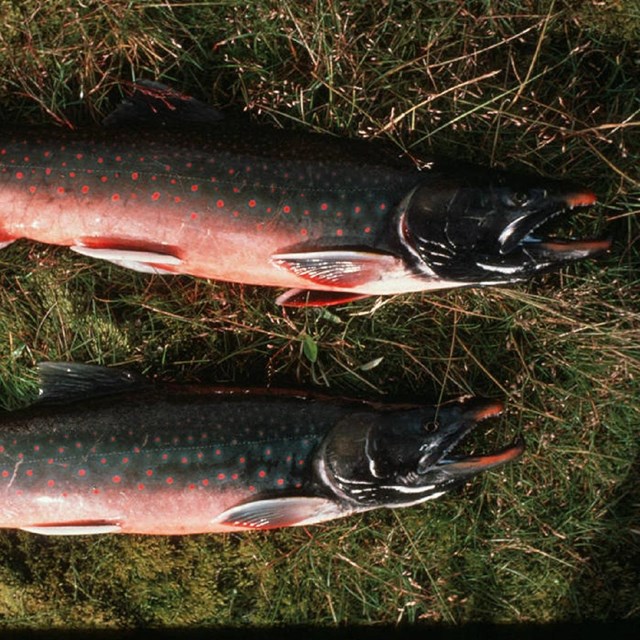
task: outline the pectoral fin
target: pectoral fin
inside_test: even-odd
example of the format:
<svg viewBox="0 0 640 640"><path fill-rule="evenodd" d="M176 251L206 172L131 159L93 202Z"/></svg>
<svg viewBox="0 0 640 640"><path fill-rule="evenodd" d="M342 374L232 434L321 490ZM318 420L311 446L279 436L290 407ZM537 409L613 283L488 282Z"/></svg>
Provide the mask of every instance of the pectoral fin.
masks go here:
<svg viewBox="0 0 640 640"><path fill-rule="evenodd" d="M314 307L329 306L347 303L364 298L369 297L367 294L358 294L350 292L326 291L320 290L290 289L276 298L276 304L289 307Z"/></svg>
<svg viewBox="0 0 640 640"><path fill-rule="evenodd" d="M271 257L272 263L278 267L289 271L300 277L322 286L330 286L346 289L352 289L379 280L389 271L398 267L402 262L393 255L361 250L337 250L309 251L276 254Z"/></svg>
<svg viewBox="0 0 640 640"><path fill-rule="evenodd" d="M261 500L240 505L227 510L215 519L215 523L231 527L262 530L311 524L335 518L344 515L335 503L324 498L308 497L287 497Z"/></svg>

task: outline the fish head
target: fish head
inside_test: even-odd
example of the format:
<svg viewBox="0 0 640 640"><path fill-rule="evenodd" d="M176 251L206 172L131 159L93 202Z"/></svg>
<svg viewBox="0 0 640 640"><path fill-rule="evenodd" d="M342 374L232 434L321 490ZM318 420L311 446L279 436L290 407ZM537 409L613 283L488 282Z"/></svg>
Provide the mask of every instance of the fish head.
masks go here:
<svg viewBox="0 0 640 640"><path fill-rule="evenodd" d="M498 414L504 409L501 402L475 399L462 403L458 402L436 408L420 408L372 414L357 414L335 427L321 447L319 463L320 477L344 502L360 509L408 506L438 497L483 471L503 465L519 457L524 449L524 443L520 439L501 451L489 455L463 456L454 453L454 449L481 420Z"/></svg>
<svg viewBox="0 0 640 640"><path fill-rule="evenodd" d="M401 242L412 257L417 271L430 277L461 284L493 284L517 282L573 261L596 256L610 249L610 240L585 240L554 238L541 232L550 221L559 222L568 219L572 211L596 203L594 192L570 184L537 177L490 170L475 170L428 174L398 209L397 223Z"/></svg>

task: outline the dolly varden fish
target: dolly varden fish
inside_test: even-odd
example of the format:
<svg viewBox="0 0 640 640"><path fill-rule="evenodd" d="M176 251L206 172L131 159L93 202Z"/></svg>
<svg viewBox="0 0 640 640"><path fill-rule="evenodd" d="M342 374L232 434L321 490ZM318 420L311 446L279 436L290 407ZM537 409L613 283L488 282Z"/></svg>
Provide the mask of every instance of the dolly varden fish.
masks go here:
<svg viewBox="0 0 640 640"><path fill-rule="evenodd" d="M435 162L420 169L413 159L372 143L216 121L222 116L212 108L155 83L144 83L106 120L111 127L101 131L38 129L0 132L0 247L20 238L71 247L74 251L142 271L193 275L243 283L287 287L277 302L294 306L335 304L370 295L516 282L574 260L590 257L609 249L608 240L571 241L541 237L533 233L548 220L574 208L593 204L597 197L590 191L547 179ZM190 127L174 127L176 121L190 122ZM164 125L144 128L143 121Z"/></svg>
<svg viewBox="0 0 640 640"><path fill-rule="evenodd" d="M204 387L152 386L129 373L97 366L63 363L40 364L41 402L22 410L0 413L0 526L53 535L110 533L177 534L238 531L314 524L382 507L394 508L414 505L439 496L481 472L511 462L523 452L522 440L492 455L461 456L452 452L478 421L501 413L501 403L476 399L439 406L384 406L361 402L295 395L290 392L225 390Z"/></svg>

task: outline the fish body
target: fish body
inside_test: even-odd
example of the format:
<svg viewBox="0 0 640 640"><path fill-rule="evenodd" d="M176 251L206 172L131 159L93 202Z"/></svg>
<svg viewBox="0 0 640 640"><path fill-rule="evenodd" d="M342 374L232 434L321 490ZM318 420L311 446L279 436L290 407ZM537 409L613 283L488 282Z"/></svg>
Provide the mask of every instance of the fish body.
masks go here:
<svg viewBox="0 0 640 640"><path fill-rule="evenodd" d="M64 363L47 363L40 366L43 404L0 415L0 526L53 535L103 533L180 534L238 531L312 524L376 508L409 506L439 496L476 474L514 459L523 451L519 442L494 455L464 458L454 456L450 451L481 419L500 413L499 403L478 400L441 406L382 407L360 402L298 396L292 393L234 391L197 387L152 387L126 373L101 367Z"/></svg>
<svg viewBox="0 0 640 640"><path fill-rule="evenodd" d="M290 304L331 304L363 296L517 281L562 263L598 254L609 247L608 241L548 242L532 237L530 231L567 208L592 204L596 198L591 192L552 181L475 168L431 166L421 171L413 160L372 144L216 121L197 130L171 127L118 127L99 131L39 130L0 133L0 247L20 238L71 247L78 252L142 271L182 274L290 289L278 301ZM181 106L187 99L155 85L133 94L155 113L168 104Z"/></svg>

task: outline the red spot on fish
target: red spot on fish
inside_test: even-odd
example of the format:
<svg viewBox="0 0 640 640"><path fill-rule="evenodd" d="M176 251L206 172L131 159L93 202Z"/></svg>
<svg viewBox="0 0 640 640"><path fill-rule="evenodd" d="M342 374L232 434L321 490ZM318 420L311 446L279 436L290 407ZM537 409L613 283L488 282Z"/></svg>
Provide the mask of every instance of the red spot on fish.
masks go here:
<svg viewBox="0 0 640 640"><path fill-rule="evenodd" d="M74 178L76 177L76 173L74 171L70 171L69 174L68 174L70 178Z"/></svg>
<svg viewBox="0 0 640 640"><path fill-rule="evenodd" d="M277 481L277 483L280 487L281 486L284 484L284 480L283 478L279 478Z"/></svg>
<svg viewBox="0 0 640 640"><path fill-rule="evenodd" d="M163 453L162 456L162 460L166 460L168 459L168 455L167 453Z"/></svg>
<svg viewBox="0 0 640 640"><path fill-rule="evenodd" d="M23 453L19 453L18 456L18 457L21 461L24 457L24 454Z"/></svg>
<svg viewBox="0 0 640 640"><path fill-rule="evenodd" d="M81 160L83 158L83 154L81 153L77 153L76 155L76 159Z"/></svg>
<svg viewBox="0 0 640 640"><path fill-rule="evenodd" d="M220 449L216 449L215 451L215 455L217 456L221 455L221 451Z"/></svg>
<svg viewBox="0 0 640 640"><path fill-rule="evenodd" d="M125 464L127 464L129 462L129 458L127 457L123 457L122 459L122 463Z"/></svg>
<svg viewBox="0 0 640 640"><path fill-rule="evenodd" d="M3 470L2 473L2 477L5 478L9 476L9 472L7 470Z"/></svg>
<svg viewBox="0 0 640 640"><path fill-rule="evenodd" d="M140 452L140 448L135 446L133 450L134 454L139 454Z"/></svg>
<svg viewBox="0 0 640 640"><path fill-rule="evenodd" d="M21 180L24 178L24 173L20 171L17 171L15 175L16 179Z"/></svg>
<svg viewBox="0 0 640 640"><path fill-rule="evenodd" d="M86 471L85 469L81 469L78 471L78 475L82 477L84 477L86 475Z"/></svg>
<svg viewBox="0 0 640 640"><path fill-rule="evenodd" d="M232 212L234 217L238 217L239 215L239 211L235 210Z"/></svg>
<svg viewBox="0 0 640 640"><path fill-rule="evenodd" d="M52 169L48 167L48 168L45 169L45 175L51 175L52 171Z"/></svg>
<svg viewBox="0 0 640 640"><path fill-rule="evenodd" d="M101 458L100 462L102 463L100 464L106 464L107 461L106 458L102 457L104 458Z"/></svg>
<svg viewBox="0 0 640 640"><path fill-rule="evenodd" d="M177 180L172 178L170 181L170 184L174 185L177 184Z"/></svg>
<svg viewBox="0 0 640 640"><path fill-rule="evenodd" d="M198 214L194 212L192 212L190 216L192 220L196 220L198 218Z"/></svg>
<svg viewBox="0 0 640 640"><path fill-rule="evenodd" d="M245 457L240 457L239 459L239 463L242 464L244 464L246 461Z"/></svg>
<svg viewBox="0 0 640 640"><path fill-rule="evenodd" d="M118 156L115 157L115 161L120 162L122 159L122 157L118 155Z"/></svg>
<svg viewBox="0 0 640 640"><path fill-rule="evenodd" d="M235 169L231 168L228 170L228 174L231 175L233 175L235 173Z"/></svg>
<svg viewBox="0 0 640 640"><path fill-rule="evenodd" d="M283 208L283 212L286 213L290 213L291 209L291 207L287 205L286 204Z"/></svg>
<svg viewBox="0 0 640 640"><path fill-rule="evenodd" d="M224 201L222 199L218 199L216 204L218 208L223 208L224 206Z"/></svg>
<svg viewBox="0 0 640 640"><path fill-rule="evenodd" d="M65 191L64 187L60 186L57 189L58 194L62 194L61 195L65 193Z"/></svg>
<svg viewBox="0 0 640 640"><path fill-rule="evenodd" d="M195 488L195 484L192 483L188 485L188 486L190 490L194 490Z"/></svg>
<svg viewBox="0 0 640 640"><path fill-rule="evenodd" d="M111 198L113 202L119 201L120 197L120 195L116 193L114 193Z"/></svg>
<svg viewBox="0 0 640 640"><path fill-rule="evenodd" d="M202 480L202 485L204 486L208 486L209 484L209 480L205 478L205 479Z"/></svg>
<svg viewBox="0 0 640 640"><path fill-rule="evenodd" d="M191 185L191 191L193 192L197 192L199 188L199 186L195 184Z"/></svg>
<svg viewBox="0 0 640 640"><path fill-rule="evenodd" d="M153 474L153 470L151 469L147 469L146 471L146 475L149 477L151 477Z"/></svg>
<svg viewBox="0 0 640 640"><path fill-rule="evenodd" d="M108 177L106 176L101 176L100 179L101 182L106 183L108 179Z"/></svg>
<svg viewBox="0 0 640 640"><path fill-rule="evenodd" d="M381 203L379 206L380 210L384 211L386 209L386 205L385 203Z"/></svg>
<svg viewBox="0 0 640 640"><path fill-rule="evenodd" d="M173 484L174 480L172 477L167 477L166 479L166 483L170 485Z"/></svg>
<svg viewBox="0 0 640 640"><path fill-rule="evenodd" d="M175 196L174 198L174 202L176 203L180 203L182 199L180 196Z"/></svg>
<svg viewBox="0 0 640 640"><path fill-rule="evenodd" d="M3 453L5 450L4 446L0 446L0 453Z"/></svg>
<svg viewBox="0 0 640 640"><path fill-rule="evenodd" d="M248 205L250 208L254 208L256 205L256 200L252 199L250 201L249 199Z"/></svg>
<svg viewBox="0 0 640 640"><path fill-rule="evenodd" d="M236 194L240 192L240 189L239 188L234 186L232 189L233 193L237 193ZM213 177L212 180L213 182Z"/></svg>
<svg viewBox="0 0 640 640"><path fill-rule="evenodd" d="M63 453L65 449L63 448L65 447L59 447L58 450L59 453Z"/></svg>
<svg viewBox="0 0 640 640"><path fill-rule="evenodd" d="M51 480L48 480L47 484L49 487L53 487L55 485L55 481L53 479L49 479Z"/></svg>
<svg viewBox="0 0 640 640"><path fill-rule="evenodd" d="M117 484L121 482L121 477L118 475L116 475L112 477L112 482Z"/></svg>
<svg viewBox="0 0 640 640"><path fill-rule="evenodd" d="M101 157L99 157L98 156L97 163L102 164L104 161L105 160Z"/></svg>
<svg viewBox="0 0 640 640"><path fill-rule="evenodd" d="M336 213L336 217L341 218L343 214L341 213L343 212L339 211L337 212Z"/></svg>
<svg viewBox="0 0 640 640"><path fill-rule="evenodd" d="M359 206L355 206L354 209L354 213L359 214L361 211L361 207Z"/></svg>
<svg viewBox="0 0 640 640"><path fill-rule="evenodd" d="M258 475L259 475L260 478L263 478L267 476L266 471L262 470L260 470Z"/></svg>
<svg viewBox="0 0 640 640"><path fill-rule="evenodd" d="M88 185L83 185L81 188L81 192L84 194L88 193L89 189L90 189Z"/></svg>
<svg viewBox="0 0 640 640"><path fill-rule="evenodd" d="M187 464L188 463L188 459L186 457L182 457L181 460L181 461L183 464Z"/></svg>
<svg viewBox="0 0 640 640"><path fill-rule="evenodd" d="M47 464L51 464L49 465L53 464L54 460L51 458L50 457L47 461Z"/></svg>
<svg viewBox="0 0 640 640"><path fill-rule="evenodd" d="M160 197L160 193L156 191L152 193L151 198L152 200L157 201Z"/></svg>
<svg viewBox="0 0 640 640"><path fill-rule="evenodd" d="M36 451L36 452L40 450L40 446L38 445L34 445L34 451Z"/></svg>
<svg viewBox="0 0 640 640"><path fill-rule="evenodd" d="M251 485L249 487L249 491L251 492L255 492L256 490L255 486Z"/></svg>
<svg viewBox="0 0 640 640"><path fill-rule="evenodd" d="M198 452L197 454L197 458L200 459L204 458L203 457L203 453L202 452Z"/></svg>
<svg viewBox="0 0 640 640"><path fill-rule="evenodd" d="M299 459L298 461L298 465L301 466L303 466L305 464L305 460L303 459Z"/></svg>
<svg viewBox="0 0 640 640"><path fill-rule="evenodd" d="M97 495L98 494L100 493L100 489L96 488L93 488L92 491L92 493Z"/></svg>
<svg viewBox="0 0 640 640"><path fill-rule="evenodd" d="M326 203L322 203L321 205L321 209L322 211L326 211L328 208L328 204Z"/></svg>
<svg viewBox="0 0 640 640"><path fill-rule="evenodd" d="M139 179L139 174L138 172L134 172L132 173L131 174L131 179L135 181Z"/></svg>
<svg viewBox="0 0 640 640"><path fill-rule="evenodd" d="M139 483L137 486L138 490L142 491L143 490L145 489L145 485L143 483Z"/></svg>
<svg viewBox="0 0 640 640"><path fill-rule="evenodd" d="M27 471L26 469L26 475L30 477L33 476L33 471L32 469L28 469Z"/></svg>
<svg viewBox="0 0 640 640"><path fill-rule="evenodd" d="M342 236L343 234L343 230L341 229L337 229L336 231L336 235L338 236Z"/></svg>
<svg viewBox="0 0 640 640"><path fill-rule="evenodd" d="M366 233L370 233L371 232L371 228L372 227L368 226L364 228L364 232Z"/></svg>
<svg viewBox="0 0 640 640"><path fill-rule="evenodd" d="M233 480L237 480L238 479L238 475L237 473L233 473L231 477Z"/></svg>
<svg viewBox="0 0 640 640"><path fill-rule="evenodd" d="M225 478L226 477L224 473L219 473L217 477L220 480L224 480Z"/></svg>

